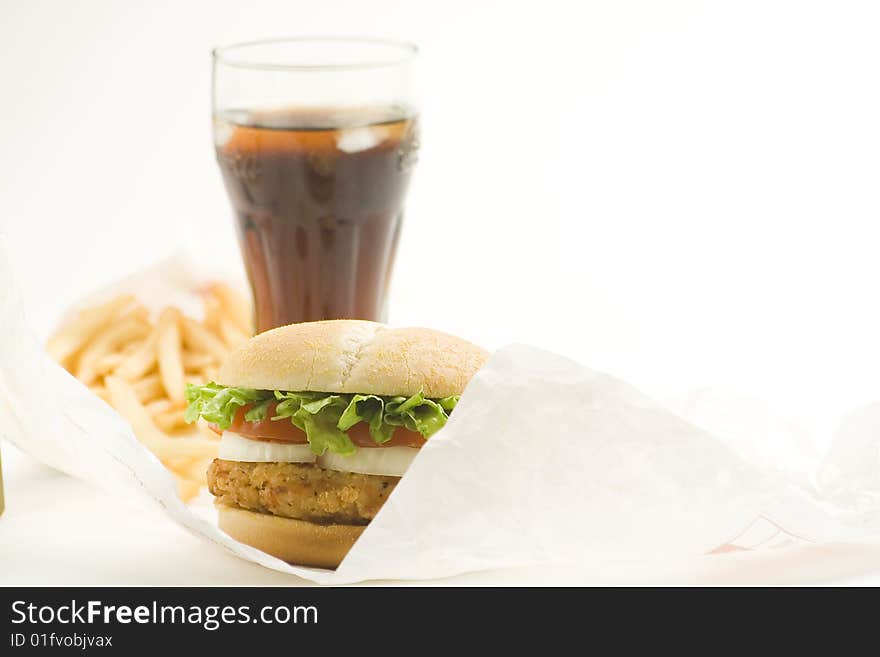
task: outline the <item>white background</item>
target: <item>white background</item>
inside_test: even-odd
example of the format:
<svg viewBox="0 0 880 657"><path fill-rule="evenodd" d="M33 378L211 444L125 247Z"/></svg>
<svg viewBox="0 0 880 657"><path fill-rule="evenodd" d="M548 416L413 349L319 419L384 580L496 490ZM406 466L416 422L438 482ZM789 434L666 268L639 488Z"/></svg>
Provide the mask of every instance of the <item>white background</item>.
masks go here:
<svg viewBox="0 0 880 657"><path fill-rule="evenodd" d="M61 2L0 0L0 232L8 236L34 324L44 325L76 297L184 245L201 245L219 261L240 267L229 208L214 160L210 131L210 48L228 42L297 34L366 34L410 39L421 45L422 144L391 296L391 322L435 326L495 348L512 340L537 344L623 377L659 398L709 383L763 399L825 441L841 412L880 398L880 265L877 222L880 215L880 9L872 2L337 2L330 0L259 2Z"/></svg>

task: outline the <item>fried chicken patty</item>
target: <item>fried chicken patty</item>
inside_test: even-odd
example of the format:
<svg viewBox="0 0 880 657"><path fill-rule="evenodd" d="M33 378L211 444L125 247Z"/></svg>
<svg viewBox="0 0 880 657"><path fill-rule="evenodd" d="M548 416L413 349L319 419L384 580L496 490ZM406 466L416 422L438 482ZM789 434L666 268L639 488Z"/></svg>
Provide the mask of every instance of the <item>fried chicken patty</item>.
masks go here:
<svg viewBox="0 0 880 657"><path fill-rule="evenodd" d="M209 489L219 503L263 513L320 523L365 525L373 518L399 481L400 477L361 474L326 470L314 464L272 462L268 463L242 462L214 459L207 472Z"/></svg>

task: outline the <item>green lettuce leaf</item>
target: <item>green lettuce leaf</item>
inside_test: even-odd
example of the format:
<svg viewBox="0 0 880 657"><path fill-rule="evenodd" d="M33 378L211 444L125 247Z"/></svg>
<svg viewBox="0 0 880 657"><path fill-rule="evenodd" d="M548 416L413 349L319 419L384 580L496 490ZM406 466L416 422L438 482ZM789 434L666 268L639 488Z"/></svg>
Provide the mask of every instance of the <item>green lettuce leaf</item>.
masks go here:
<svg viewBox="0 0 880 657"><path fill-rule="evenodd" d="M311 451L318 455L322 455L327 449L334 453L345 455L350 455L356 453L356 447L345 431L341 430L338 426L342 415L348 405L347 401L340 395L331 395L324 398L302 404L294 417L294 423L301 427L307 435Z"/></svg>
<svg viewBox="0 0 880 657"><path fill-rule="evenodd" d="M270 397L262 401L258 402L246 412L244 419L248 422L264 421L267 417L269 404L273 401Z"/></svg>
<svg viewBox="0 0 880 657"><path fill-rule="evenodd" d="M356 394L352 396L351 400L339 420L338 427L341 431L346 431L361 421L368 423L371 437L378 444L382 444L391 439L395 427L385 422L385 401L381 396Z"/></svg>
<svg viewBox="0 0 880 657"><path fill-rule="evenodd" d="M223 429L227 429L231 425L235 415L239 408L245 405L260 401L265 397L267 393L247 388L225 387L212 382L201 386L188 383L185 394L188 406L185 412L185 421L189 423L194 422L199 416Z"/></svg>
<svg viewBox="0 0 880 657"><path fill-rule="evenodd" d="M250 405L244 419L249 422L266 421L289 421L305 433L312 451L319 455L328 451L344 455L354 454L356 447L346 432L362 421L368 425L371 438L379 445L391 440L396 427L403 427L419 433L427 439L442 428L458 401L458 395L437 399L428 399L421 392L409 397L308 392L267 391L244 388L226 387L212 382L201 386L187 385L186 397L189 404L185 413L186 422L192 422L201 417L223 429L230 427L240 407ZM270 405L275 403L274 411L270 418Z"/></svg>
<svg viewBox="0 0 880 657"><path fill-rule="evenodd" d="M458 403L460 396L450 396L444 398L438 399L437 402L445 411L452 411Z"/></svg>

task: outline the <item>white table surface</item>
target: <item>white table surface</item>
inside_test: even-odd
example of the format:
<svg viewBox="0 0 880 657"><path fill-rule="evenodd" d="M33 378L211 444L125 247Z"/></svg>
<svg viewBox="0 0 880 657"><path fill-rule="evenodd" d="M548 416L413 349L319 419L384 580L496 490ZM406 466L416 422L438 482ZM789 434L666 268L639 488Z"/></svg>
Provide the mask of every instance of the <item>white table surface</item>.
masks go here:
<svg viewBox="0 0 880 657"><path fill-rule="evenodd" d="M1 446L7 511L0 517L0 585L306 585L310 582L248 563L188 533L160 513L136 512L96 488L45 467L6 443ZM854 585L880 585L880 542L875 544L812 546L708 557L664 568L662 572L637 563L631 564L627 578L608 579L600 564L517 569L469 574L420 584L447 585L548 585L713 584L787 584L808 583Z"/></svg>

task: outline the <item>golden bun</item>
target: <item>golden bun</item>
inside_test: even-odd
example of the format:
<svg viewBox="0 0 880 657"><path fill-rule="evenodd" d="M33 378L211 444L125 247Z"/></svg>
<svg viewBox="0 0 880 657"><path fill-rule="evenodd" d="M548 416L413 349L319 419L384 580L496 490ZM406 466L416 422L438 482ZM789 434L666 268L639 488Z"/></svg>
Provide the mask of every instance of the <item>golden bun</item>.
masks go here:
<svg viewBox="0 0 880 657"><path fill-rule="evenodd" d="M288 325L258 334L229 355L220 370L217 382L223 385L268 390L329 392L334 393L365 393L388 396L409 396L422 391L426 397L437 398L461 394L468 382L490 356L487 351L461 338L428 328L391 328L379 323L359 320L329 320Z"/></svg>
<svg viewBox="0 0 880 657"><path fill-rule="evenodd" d="M219 528L234 539L290 563L306 566L336 569L366 527L361 525L328 524L324 525L301 520L254 512L217 503Z"/></svg>

